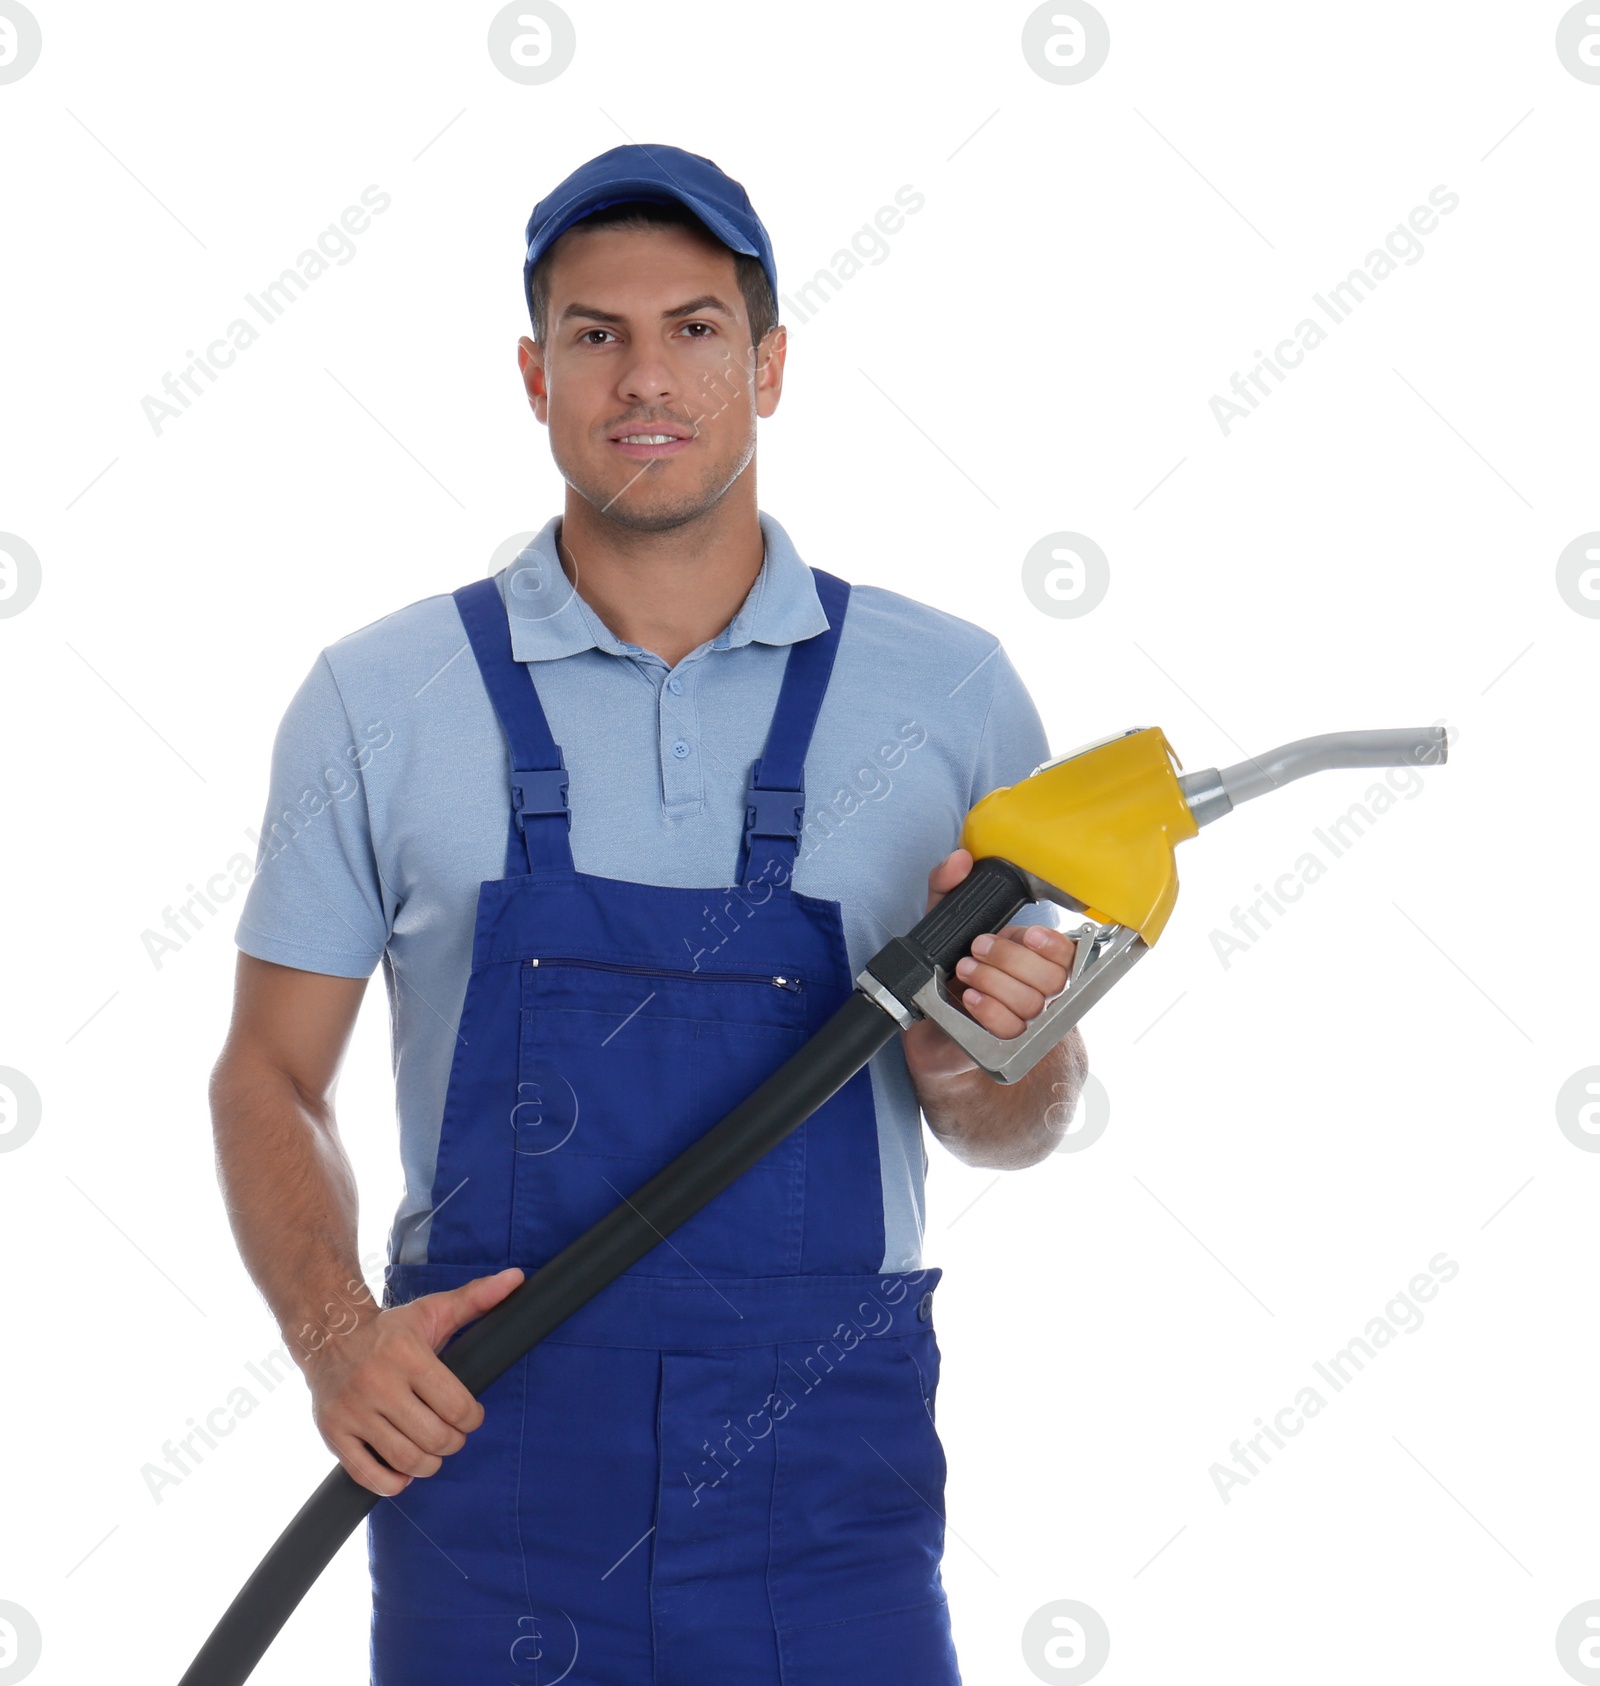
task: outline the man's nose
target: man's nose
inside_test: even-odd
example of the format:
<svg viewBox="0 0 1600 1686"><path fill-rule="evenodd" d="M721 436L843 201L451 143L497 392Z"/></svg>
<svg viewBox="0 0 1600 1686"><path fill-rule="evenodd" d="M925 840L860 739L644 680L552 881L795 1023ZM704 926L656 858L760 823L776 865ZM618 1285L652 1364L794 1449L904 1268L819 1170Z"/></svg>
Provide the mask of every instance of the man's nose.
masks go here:
<svg viewBox="0 0 1600 1686"><path fill-rule="evenodd" d="M668 360L655 351L640 350L620 376L618 387L618 396L629 402L653 402L671 397L677 389L677 383Z"/></svg>

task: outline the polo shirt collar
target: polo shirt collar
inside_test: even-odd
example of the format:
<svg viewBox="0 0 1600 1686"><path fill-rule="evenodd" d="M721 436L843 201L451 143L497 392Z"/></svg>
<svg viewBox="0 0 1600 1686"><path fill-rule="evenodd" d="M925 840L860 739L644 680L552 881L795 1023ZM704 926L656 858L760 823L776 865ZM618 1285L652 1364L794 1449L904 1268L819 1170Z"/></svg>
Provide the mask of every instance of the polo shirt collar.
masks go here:
<svg viewBox="0 0 1600 1686"><path fill-rule="evenodd" d="M523 662L558 659L593 647L618 656L638 655L641 647L620 641L568 581L556 550L561 516L553 516L503 573L501 588L508 610L513 658ZM752 588L731 622L702 649L730 649L755 641L775 645L792 644L826 630L828 623L810 568L801 560L783 526L763 512L757 515L764 542L764 560Z"/></svg>

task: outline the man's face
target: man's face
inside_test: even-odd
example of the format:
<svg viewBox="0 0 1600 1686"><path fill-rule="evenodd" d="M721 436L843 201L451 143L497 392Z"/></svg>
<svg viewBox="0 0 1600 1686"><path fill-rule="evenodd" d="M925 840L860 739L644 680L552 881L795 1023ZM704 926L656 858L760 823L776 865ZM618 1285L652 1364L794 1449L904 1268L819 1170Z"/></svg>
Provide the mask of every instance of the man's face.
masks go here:
<svg viewBox="0 0 1600 1686"><path fill-rule="evenodd" d="M544 346L522 338L518 357L534 415L550 429L552 455L565 480L607 518L636 531L659 531L690 521L719 501L754 459L757 418L772 414L781 390L784 331L771 331L759 351L751 345L748 317L729 250L680 228L620 229L573 229L556 244L551 261Z"/></svg>

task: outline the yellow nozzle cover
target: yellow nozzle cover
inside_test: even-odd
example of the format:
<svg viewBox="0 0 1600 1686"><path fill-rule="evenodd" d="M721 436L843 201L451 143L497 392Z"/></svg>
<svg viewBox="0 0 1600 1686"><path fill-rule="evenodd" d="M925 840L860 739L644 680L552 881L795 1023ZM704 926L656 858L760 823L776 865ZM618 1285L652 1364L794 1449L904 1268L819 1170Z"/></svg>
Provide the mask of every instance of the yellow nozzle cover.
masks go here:
<svg viewBox="0 0 1600 1686"><path fill-rule="evenodd" d="M1160 728L1135 730L1047 766L1018 784L990 792L969 812L959 842L977 858L1001 856L1082 903L1093 920L1131 927L1152 946L1164 928L1176 899L1178 884L1173 851L1176 843L1196 835L1198 828L1172 768L1176 758Z"/></svg>

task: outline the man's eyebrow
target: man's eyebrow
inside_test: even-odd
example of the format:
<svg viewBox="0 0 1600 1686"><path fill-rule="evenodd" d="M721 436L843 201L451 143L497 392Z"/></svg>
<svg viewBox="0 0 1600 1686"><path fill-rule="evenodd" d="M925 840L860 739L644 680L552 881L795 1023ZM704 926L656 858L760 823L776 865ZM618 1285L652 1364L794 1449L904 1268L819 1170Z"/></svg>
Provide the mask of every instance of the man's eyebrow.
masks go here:
<svg viewBox="0 0 1600 1686"><path fill-rule="evenodd" d="M623 317L578 302L568 303L561 313L560 319L563 323L570 319L577 317L614 324L623 322Z"/></svg>
<svg viewBox="0 0 1600 1686"><path fill-rule="evenodd" d="M707 311L716 311L732 320L735 313L717 295L705 294L662 313L663 319L672 320ZM563 324L574 317L613 325L623 323L626 318L577 301L567 304L561 313L560 320Z"/></svg>
<svg viewBox="0 0 1600 1686"><path fill-rule="evenodd" d="M734 313L717 295L705 294L662 314L664 318L673 319L710 310L718 312L731 319Z"/></svg>

